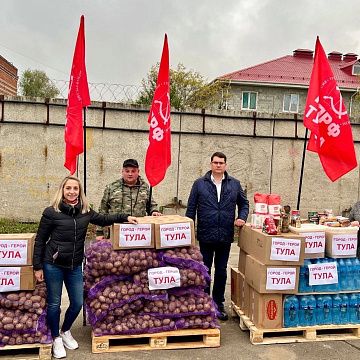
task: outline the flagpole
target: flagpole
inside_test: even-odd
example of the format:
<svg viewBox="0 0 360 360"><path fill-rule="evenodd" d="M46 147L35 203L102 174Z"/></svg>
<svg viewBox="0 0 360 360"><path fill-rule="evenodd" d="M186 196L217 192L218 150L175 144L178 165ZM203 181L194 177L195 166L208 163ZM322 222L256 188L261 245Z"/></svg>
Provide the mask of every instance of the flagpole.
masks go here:
<svg viewBox="0 0 360 360"><path fill-rule="evenodd" d="M83 181L83 185L85 196L87 191L86 176L86 107L84 107L83 110L84 118L83 129L84 133L83 138L84 147L83 158L84 168Z"/></svg>
<svg viewBox="0 0 360 360"><path fill-rule="evenodd" d="M306 147L308 131L308 128L306 128L305 135L304 143L303 148L302 160L300 177L298 193L297 206L296 210L300 210L300 203L302 186L303 176L305 159L306 151Z"/></svg>
<svg viewBox="0 0 360 360"><path fill-rule="evenodd" d="M148 200L146 204L146 211L148 215L152 215L150 213L151 209L151 205L152 193L152 186L150 186L149 192L149 196Z"/></svg>

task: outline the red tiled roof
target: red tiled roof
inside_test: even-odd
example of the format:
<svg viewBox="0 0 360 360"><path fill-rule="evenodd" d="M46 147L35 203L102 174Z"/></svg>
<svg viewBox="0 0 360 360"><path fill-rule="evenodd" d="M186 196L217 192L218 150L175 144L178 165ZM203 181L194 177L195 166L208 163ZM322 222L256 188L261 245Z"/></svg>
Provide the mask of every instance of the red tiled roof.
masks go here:
<svg viewBox="0 0 360 360"><path fill-rule="evenodd" d="M274 84L295 85L308 87L310 79L313 63L313 57L287 55L264 63L223 75L217 78L221 80L230 80L234 82L269 83L269 85ZM360 80L358 76L350 75L353 72L347 68L354 64L357 60L347 62L342 60L334 60L328 59L336 80L340 88L345 89L357 89L360 85Z"/></svg>

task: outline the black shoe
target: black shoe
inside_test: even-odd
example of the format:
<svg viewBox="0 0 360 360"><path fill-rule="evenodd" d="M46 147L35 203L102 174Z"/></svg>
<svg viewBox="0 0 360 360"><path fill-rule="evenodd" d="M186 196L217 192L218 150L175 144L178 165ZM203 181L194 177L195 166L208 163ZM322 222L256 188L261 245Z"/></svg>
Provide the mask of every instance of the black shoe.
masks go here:
<svg viewBox="0 0 360 360"><path fill-rule="evenodd" d="M219 304L218 307L218 313L217 318L222 321L227 321L228 319L228 314L226 313L225 308L223 304Z"/></svg>

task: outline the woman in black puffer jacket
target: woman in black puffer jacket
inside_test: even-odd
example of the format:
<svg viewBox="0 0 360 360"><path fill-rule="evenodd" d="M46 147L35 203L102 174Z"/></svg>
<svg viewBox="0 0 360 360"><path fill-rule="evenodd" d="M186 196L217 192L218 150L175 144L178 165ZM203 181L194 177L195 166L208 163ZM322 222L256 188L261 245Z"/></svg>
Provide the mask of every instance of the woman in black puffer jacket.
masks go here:
<svg viewBox="0 0 360 360"><path fill-rule="evenodd" d="M35 241L33 261L35 276L38 281L45 280L47 288L47 300L48 304L47 321L53 337L53 357L58 358L66 357L66 352L64 346L69 349L78 349L78 344L71 334L70 329L83 306L83 284L82 265L84 253L84 245L87 228L90 223L100 226L107 226L117 222L124 222L137 223L136 218L125 214L109 215L101 215L91 209L85 195L80 182L76 177L68 176L62 181L51 205L44 210ZM61 296L63 284L64 283L68 293L70 304L65 314L64 322L60 333L59 329Z"/></svg>

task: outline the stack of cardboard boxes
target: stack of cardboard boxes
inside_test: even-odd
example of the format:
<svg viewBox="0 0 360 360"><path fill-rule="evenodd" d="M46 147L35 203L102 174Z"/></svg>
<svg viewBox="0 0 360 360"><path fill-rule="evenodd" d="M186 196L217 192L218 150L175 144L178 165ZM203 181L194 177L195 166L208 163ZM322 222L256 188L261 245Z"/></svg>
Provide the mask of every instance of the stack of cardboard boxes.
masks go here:
<svg viewBox="0 0 360 360"><path fill-rule="evenodd" d="M267 235L258 229L254 229L247 223L240 231L238 246L240 247L238 268L231 268L231 299L251 320L258 328L281 328L283 325L283 312L282 308L283 294L294 294L298 293L299 273L300 265L303 265L305 250L305 237L291 233L276 235Z"/></svg>
<svg viewBox="0 0 360 360"><path fill-rule="evenodd" d="M35 282L32 264L32 260L35 235L34 233L25 233L21 234L0 234L0 293L5 292L25 290L34 290L35 286Z"/></svg>

